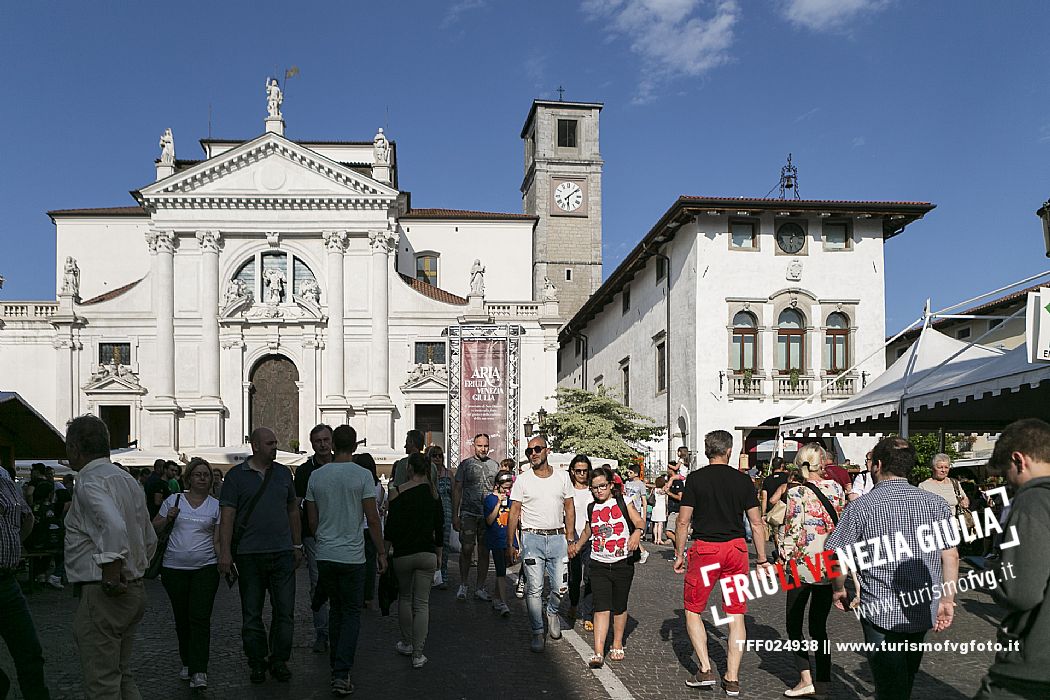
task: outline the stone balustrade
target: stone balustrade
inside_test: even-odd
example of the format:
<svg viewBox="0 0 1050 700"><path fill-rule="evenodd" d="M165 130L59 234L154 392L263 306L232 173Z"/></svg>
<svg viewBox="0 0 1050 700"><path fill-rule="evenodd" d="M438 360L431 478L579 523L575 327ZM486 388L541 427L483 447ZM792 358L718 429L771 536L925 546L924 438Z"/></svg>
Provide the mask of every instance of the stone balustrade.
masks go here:
<svg viewBox="0 0 1050 700"><path fill-rule="evenodd" d="M542 307L541 303L490 303L486 302L485 307L486 313L494 319L521 318L539 318Z"/></svg>
<svg viewBox="0 0 1050 700"><path fill-rule="evenodd" d="M0 319L7 320L46 320L56 315L58 308L58 302L35 302L14 301L0 303Z"/></svg>

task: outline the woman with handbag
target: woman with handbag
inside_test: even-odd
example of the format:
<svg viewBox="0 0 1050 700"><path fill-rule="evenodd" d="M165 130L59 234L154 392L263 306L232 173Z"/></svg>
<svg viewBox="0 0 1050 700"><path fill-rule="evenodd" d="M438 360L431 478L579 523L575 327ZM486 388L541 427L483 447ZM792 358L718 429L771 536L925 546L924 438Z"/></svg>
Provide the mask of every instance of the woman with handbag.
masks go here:
<svg viewBox="0 0 1050 700"><path fill-rule="evenodd" d="M219 502L211 493L213 475L209 462L195 457L186 467L183 480L188 486L188 491L171 495L161 505L153 525L163 540L168 535L165 549L158 542L158 556L162 557L161 579L172 605L182 664L180 678L190 681L190 688L203 689L207 687L207 677L212 609L219 582L217 565Z"/></svg>
<svg viewBox="0 0 1050 700"><path fill-rule="evenodd" d="M428 660L423 653L429 629L429 599L434 574L440 560L444 534L444 517L443 508L435 485L430 478L431 466L420 452L409 455L407 463L411 475L408 481L395 487L389 498L389 512L384 530L386 544L398 582L398 611L401 639L396 645L396 652L412 658L412 668L421 669Z"/></svg>
<svg viewBox="0 0 1050 700"><path fill-rule="evenodd" d="M805 481L800 486L789 482L785 497L786 510L778 544L780 555L786 564L785 568L792 576L797 570L798 586L785 594L788 639L799 643L794 657L801 676L798 685L783 692L786 697L813 697L824 694L831 679L831 658L824 645L827 635L827 619L832 603L831 579L820 570L821 577L815 577L805 562L805 557L818 562L827 537L833 530L846 503L846 495L839 483L824 477L823 466L830 462L824 449L818 443L810 443L800 449L795 459ZM809 635L817 644L814 667L811 672L809 656L804 642L803 623L807 602L809 606ZM796 566L786 566L794 560Z"/></svg>

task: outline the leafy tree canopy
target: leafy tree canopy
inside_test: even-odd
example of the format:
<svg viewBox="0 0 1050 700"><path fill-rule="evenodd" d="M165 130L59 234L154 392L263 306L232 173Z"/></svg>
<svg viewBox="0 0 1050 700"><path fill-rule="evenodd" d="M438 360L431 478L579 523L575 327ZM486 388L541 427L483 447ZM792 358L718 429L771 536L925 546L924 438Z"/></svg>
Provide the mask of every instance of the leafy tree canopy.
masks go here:
<svg viewBox="0 0 1050 700"><path fill-rule="evenodd" d="M547 415L544 426L553 449L559 452L581 453L593 457L615 459L624 465L640 453L631 445L651 440L663 433L664 429L653 420L622 404L607 388L600 386L595 393L580 389L558 388L556 393L557 411Z"/></svg>
<svg viewBox="0 0 1050 700"><path fill-rule="evenodd" d="M939 452L939 436L935 433L920 433L911 435L908 439L909 443L915 448L917 456L916 467L912 470L911 482L915 484L930 478L932 474L931 463L933 457ZM959 453L955 450L953 442L956 439L946 436L944 453L948 455L953 461L959 457Z"/></svg>

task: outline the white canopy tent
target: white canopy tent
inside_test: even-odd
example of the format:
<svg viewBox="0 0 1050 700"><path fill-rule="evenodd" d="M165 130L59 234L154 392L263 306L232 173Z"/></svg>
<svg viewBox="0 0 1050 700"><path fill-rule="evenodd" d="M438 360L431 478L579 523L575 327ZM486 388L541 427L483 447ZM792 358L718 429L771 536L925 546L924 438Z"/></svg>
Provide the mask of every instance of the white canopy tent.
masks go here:
<svg viewBox="0 0 1050 700"><path fill-rule="evenodd" d="M188 463L193 457L199 457L205 459L214 467L230 467L243 462L252 455L252 447L248 444L243 445L214 448L196 448L189 452L183 453L180 457L181 462ZM276 458L276 462L285 466L294 467L301 465L308 459L309 455L282 451L279 450Z"/></svg>
<svg viewBox="0 0 1050 700"><path fill-rule="evenodd" d="M784 420L781 424L781 432L792 435L832 433L837 434L866 434L895 432L900 429L899 418L902 399L925 391L932 381L937 386L950 386L994 360L1005 355L1002 351L953 339L927 326L904 355L891 365L886 371L853 397L825 411L808 416ZM923 431L925 424L909 416L909 423L912 431ZM946 426L936 425L932 429Z"/></svg>

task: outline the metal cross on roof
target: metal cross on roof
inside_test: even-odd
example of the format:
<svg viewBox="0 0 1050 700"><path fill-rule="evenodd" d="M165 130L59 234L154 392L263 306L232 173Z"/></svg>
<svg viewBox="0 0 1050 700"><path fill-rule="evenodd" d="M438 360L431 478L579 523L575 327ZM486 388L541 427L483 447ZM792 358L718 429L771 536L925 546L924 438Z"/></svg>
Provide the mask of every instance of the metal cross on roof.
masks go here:
<svg viewBox="0 0 1050 700"><path fill-rule="evenodd" d="M558 96L559 101L564 101L563 98L565 90L562 86L559 86L556 90L557 93L558 91L559 98Z"/></svg>

